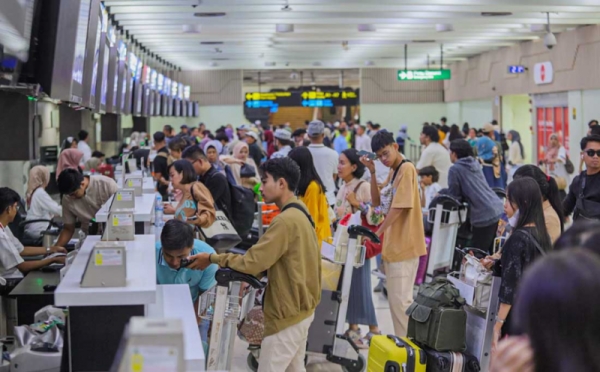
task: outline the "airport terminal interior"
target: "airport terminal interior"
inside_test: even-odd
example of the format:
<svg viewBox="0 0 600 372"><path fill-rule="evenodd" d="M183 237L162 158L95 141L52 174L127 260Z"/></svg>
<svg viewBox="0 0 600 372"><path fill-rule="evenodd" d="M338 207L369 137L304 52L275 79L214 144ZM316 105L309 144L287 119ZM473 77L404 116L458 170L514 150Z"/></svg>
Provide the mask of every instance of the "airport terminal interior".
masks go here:
<svg viewBox="0 0 600 372"><path fill-rule="evenodd" d="M600 0L0 0L0 372L186 372L205 371L300 372L307 371L380 372L600 372L600 245Z"/></svg>

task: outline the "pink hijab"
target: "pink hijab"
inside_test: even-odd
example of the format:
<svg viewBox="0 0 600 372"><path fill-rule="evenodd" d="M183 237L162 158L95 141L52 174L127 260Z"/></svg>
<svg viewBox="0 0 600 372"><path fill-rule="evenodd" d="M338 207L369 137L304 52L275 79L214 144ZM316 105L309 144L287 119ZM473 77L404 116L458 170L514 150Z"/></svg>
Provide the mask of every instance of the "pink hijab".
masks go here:
<svg viewBox="0 0 600 372"><path fill-rule="evenodd" d="M243 141L240 141L234 146L233 153L235 159L240 160L247 161L248 156L246 159L242 159L240 154L242 149L244 148L249 149L249 147L247 143Z"/></svg>
<svg viewBox="0 0 600 372"><path fill-rule="evenodd" d="M56 175L57 181L61 172L66 169L75 169L80 170L79 166L84 155L80 150L76 149L69 148L62 151L59 158L56 171Z"/></svg>
<svg viewBox="0 0 600 372"><path fill-rule="evenodd" d="M555 162L557 161L559 152L561 146L559 142L559 146L553 147L550 143L549 145L546 154L546 161L548 162L550 171L553 171L555 167ZM553 133L549 138L550 140L555 139L560 141L558 136L555 132L554 135Z"/></svg>
<svg viewBox="0 0 600 372"><path fill-rule="evenodd" d="M44 166L35 166L30 170L26 195L27 199L27 203L28 207L30 206L33 193L40 187L45 188L50 180L50 174L48 169Z"/></svg>

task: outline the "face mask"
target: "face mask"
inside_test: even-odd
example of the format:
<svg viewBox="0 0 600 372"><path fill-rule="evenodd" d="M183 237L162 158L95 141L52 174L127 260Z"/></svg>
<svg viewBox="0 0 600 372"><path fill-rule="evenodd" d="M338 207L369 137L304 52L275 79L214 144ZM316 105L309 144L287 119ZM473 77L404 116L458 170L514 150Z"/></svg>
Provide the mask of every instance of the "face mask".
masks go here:
<svg viewBox="0 0 600 372"><path fill-rule="evenodd" d="M519 219L519 210L517 210L511 218L510 216L508 223L509 221L510 226L514 227L512 228L516 227L517 223Z"/></svg>

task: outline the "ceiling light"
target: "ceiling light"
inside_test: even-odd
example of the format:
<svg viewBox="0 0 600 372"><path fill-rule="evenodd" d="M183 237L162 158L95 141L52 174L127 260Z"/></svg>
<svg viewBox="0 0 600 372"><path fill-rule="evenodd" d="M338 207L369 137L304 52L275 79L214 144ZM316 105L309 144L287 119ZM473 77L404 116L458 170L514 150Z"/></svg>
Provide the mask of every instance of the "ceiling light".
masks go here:
<svg viewBox="0 0 600 372"><path fill-rule="evenodd" d="M415 43L434 43L437 41L433 40L413 40L410 42Z"/></svg>
<svg viewBox="0 0 600 372"><path fill-rule="evenodd" d="M265 67L272 67L276 66L276 63L274 62L266 62L264 63Z"/></svg>
<svg viewBox="0 0 600 372"><path fill-rule="evenodd" d="M376 31L376 29L375 25L369 24L359 24L358 27L358 31L361 32L372 32Z"/></svg>
<svg viewBox="0 0 600 372"><path fill-rule="evenodd" d="M482 11L481 16L486 17L492 17L505 16L509 16L513 14L514 13L508 12L483 12Z"/></svg>
<svg viewBox="0 0 600 372"><path fill-rule="evenodd" d="M183 24L182 27L182 32L188 34L195 34L200 32L201 28L202 27L198 24Z"/></svg>
<svg viewBox="0 0 600 372"><path fill-rule="evenodd" d="M227 14L224 12L198 12L193 14L196 17L223 17Z"/></svg>
<svg viewBox="0 0 600 372"><path fill-rule="evenodd" d="M219 41L203 41L199 43L202 45L220 45L224 44L223 42Z"/></svg>
<svg viewBox="0 0 600 372"><path fill-rule="evenodd" d="M289 33L294 32L294 25L292 24L276 24L276 32L281 33Z"/></svg>
<svg viewBox="0 0 600 372"><path fill-rule="evenodd" d="M436 31L439 32L449 32L454 31L453 25L451 24L436 24Z"/></svg>
<svg viewBox="0 0 600 372"><path fill-rule="evenodd" d="M365 66L373 66L376 64L372 61L370 60L366 60L368 61L365 61Z"/></svg>
<svg viewBox="0 0 600 372"><path fill-rule="evenodd" d="M216 62L211 62L210 65L210 67L216 67L220 65Z"/></svg>

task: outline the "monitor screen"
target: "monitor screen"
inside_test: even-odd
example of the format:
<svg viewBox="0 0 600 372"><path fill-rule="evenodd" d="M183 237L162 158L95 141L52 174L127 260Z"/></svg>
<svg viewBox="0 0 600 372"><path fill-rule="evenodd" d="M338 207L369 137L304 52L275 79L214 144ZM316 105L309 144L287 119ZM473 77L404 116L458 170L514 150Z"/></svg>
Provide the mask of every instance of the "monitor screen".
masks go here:
<svg viewBox="0 0 600 372"><path fill-rule="evenodd" d="M183 99L184 93L184 85L181 83L178 84L177 98L182 99Z"/></svg>
<svg viewBox="0 0 600 372"><path fill-rule="evenodd" d="M170 97L171 95L171 79L166 77L165 78L163 89L163 93L166 97Z"/></svg>
<svg viewBox="0 0 600 372"><path fill-rule="evenodd" d="M183 95L183 99L188 100L190 99L191 89L192 88L188 85L186 86L184 86Z"/></svg>
<svg viewBox="0 0 600 372"><path fill-rule="evenodd" d="M136 81L142 81L143 64L142 62L139 58L138 60L136 69L136 73L135 77Z"/></svg>
<svg viewBox="0 0 600 372"><path fill-rule="evenodd" d="M157 88L157 79L158 75L156 70L151 69L150 76L150 87L152 90L156 90Z"/></svg>
<svg viewBox="0 0 600 372"><path fill-rule="evenodd" d="M179 84L175 81L171 81L171 97L173 98L177 98L178 96L178 90Z"/></svg>
<svg viewBox="0 0 600 372"><path fill-rule="evenodd" d="M99 59L100 49L101 36L102 24L102 17L103 16L99 15L98 20L94 50L93 63L92 72L91 89L90 94L91 100L90 98L91 107L94 107L96 102L95 97L98 72Z"/></svg>
<svg viewBox="0 0 600 372"><path fill-rule="evenodd" d="M136 55L132 52L129 53L129 58L128 63L131 75L135 79L137 76L138 59Z"/></svg>
<svg viewBox="0 0 600 372"><path fill-rule="evenodd" d="M127 46L125 42L121 40L119 40L117 48L117 59L118 57L117 66L118 66L117 71L118 84L117 93L117 102L119 113L124 113L126 90L126 79L129 72L126 63L127 50Z"/></svg>
<svg viewBox="0 0 600 372"><path fill-rule="evenodd" d="M141 80L142 84L149 84L150 82L150 68L148 65L144 65L142 71Z"/></svg>
<svg viewBox="0 0 600 372"><path fill-rule="evenodd" d="M74 60L72 74L72 95L77 97L81 103L83 92L83 72L85 56L88 27L88 23L90 11L90 4L91 0L83 0L80 2L79 15L77 22L77 26L75 44Z"/></svg>
<svg viewBox="0 0 600 372"><path fill-rule="evenodd" d="M104 47L103 56L102 72L101 91L101 101L102 110L104 110L106 105L107 94L108 68L109 62L110 46L106 37L103 41L105 43Z"/></svg>
<svg viewBox="0 0 600 372"><path fill-rule="evenodd" d="M157 79L157 84L156 89L159 93L163 93L164 81L164 75L162 74L158 74Z"/></svg>

